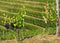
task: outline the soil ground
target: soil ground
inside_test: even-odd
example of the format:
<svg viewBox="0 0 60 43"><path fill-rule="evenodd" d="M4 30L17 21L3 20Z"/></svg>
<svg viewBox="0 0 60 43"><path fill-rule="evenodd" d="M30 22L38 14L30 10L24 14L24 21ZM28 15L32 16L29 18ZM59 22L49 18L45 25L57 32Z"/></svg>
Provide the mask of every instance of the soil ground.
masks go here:
<svg viewBox="0 0 60 43"><path fill-rule="evenodd" d="M39 35L35 36L31 38L27 38L24 40L19 43L60 43L60 37L58 37L54 35L46 35L40 36L42 35ZM5 41L0 41L0 43L18 43L17 40L7 40Z"/></svg>
<svg viewBox="0 0 60 43"><path fill-rule="evenodd" d="M27 43L60 43L60 37L59 37L52 35L45 35L41 36L37 36L27 39L26 39L22 42Z"/></svg>

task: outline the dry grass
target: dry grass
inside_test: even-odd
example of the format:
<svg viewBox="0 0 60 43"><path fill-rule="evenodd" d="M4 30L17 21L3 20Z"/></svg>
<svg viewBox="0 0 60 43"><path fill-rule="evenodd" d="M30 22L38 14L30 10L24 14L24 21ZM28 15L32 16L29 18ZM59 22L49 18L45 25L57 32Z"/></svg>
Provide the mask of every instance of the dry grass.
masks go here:
<svg viewBox="0 0 60 43"><path fill-rule="evenodd" d="M37 36L31 37L33 38L26 39L19 43L60 43L60 37L56 37L55 35L42 35L44 36L39 35ZM17 42L16 38L15 40L10 40L6 41L8 40L4 41L0 41L0 43L17 43Z"/></svg>
<svg viewBox="0 0 60 43"><path fill-rule="evenodd" d="M26 39L22 42L24 43L60 43L60 37L57 37L53 35L45 35L41 36L36 36L32 38Z"/></svg>
<svg viewBox="0 0 60 43"><path fill-rule="evenodd" d="M17 40L13 39L15 40L10 40L0 41L0 43L17 43Z"/></svg>

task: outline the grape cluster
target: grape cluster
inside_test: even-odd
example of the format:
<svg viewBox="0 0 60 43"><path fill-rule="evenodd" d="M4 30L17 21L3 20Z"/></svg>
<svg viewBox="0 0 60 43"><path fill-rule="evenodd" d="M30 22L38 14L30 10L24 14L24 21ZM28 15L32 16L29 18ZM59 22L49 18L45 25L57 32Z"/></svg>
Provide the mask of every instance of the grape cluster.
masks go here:
<svg viewBox="0 0 60 43"><path fill-rule="evenodd" d="M9 24L5 24L6 29L9 29Z"/></svg>
<svg viewBox="0 0 60 43"><path fill-rule="evenodd" d="M4 25L6 29L9 29L11 26L11 29L15 29L14 28L18 29L22 27L23 26L20 27L16 25L15 27L14 24L15 23L9 23L11 24L7 23Z"/></svg>

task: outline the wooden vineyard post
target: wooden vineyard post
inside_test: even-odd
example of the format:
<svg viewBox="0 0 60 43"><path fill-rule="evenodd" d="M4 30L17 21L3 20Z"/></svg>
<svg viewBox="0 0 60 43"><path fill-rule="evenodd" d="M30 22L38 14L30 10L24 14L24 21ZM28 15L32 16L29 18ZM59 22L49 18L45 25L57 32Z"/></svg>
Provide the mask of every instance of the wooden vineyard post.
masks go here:
<svg viewBox="0 0 60 43"><path fill-rule="evenodd" d="M56 0L56 36L60 35L59 34L59 0Z"/></svg>

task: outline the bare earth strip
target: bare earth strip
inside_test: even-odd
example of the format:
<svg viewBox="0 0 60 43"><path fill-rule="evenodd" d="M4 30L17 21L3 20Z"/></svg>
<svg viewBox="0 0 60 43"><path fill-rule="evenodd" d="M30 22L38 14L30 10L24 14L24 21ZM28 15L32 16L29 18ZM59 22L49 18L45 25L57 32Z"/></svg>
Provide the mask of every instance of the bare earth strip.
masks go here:
<svg viewBox="0 0 60 43"><path fill-rule="evenodd" d="M60 37L58 37L54 35L46 35L40 36L42 35L39 35L35 36L31 38L23 40L21 43L60 43ZM0 43L18 43L16 39L14 40L12 40L0 41Z"/></svg>
<svg viewBox="0 0 60 43"><path fill-rule="evenodd" d="M17 43L17 40L15 38L14 40L10 40L0 41L0 43Z"/></svg>
<svg viewBox="0 0 60 43"><path fill-rule="evenodd" d="M57 37L53 35L47 35L39 36L40 35L27 39L24 40L23 43L60 43L60 37Z"/></svg>

